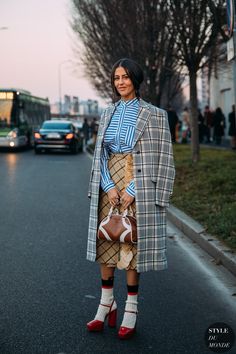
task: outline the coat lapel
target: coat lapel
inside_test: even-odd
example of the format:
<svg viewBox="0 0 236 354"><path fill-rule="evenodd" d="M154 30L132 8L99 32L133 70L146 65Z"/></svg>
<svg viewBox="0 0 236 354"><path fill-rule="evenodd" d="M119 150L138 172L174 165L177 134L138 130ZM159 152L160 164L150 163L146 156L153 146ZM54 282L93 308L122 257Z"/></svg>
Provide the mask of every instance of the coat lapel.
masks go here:
<svg viewBox="0 0 236 354"><path fill-rule="evenodd" d="M101 146L104 136L106 130L110 122L112 116L116 108L117 104L118 103L115 103L108 107L105 113L104 119L103 122L100 122L100 131L98 135L97 140L96 148L97 150Z"/></svg>
<svg viewBox="0 0 236 354"><path fill-rule="evenodd" d="M133 145L134 147L136 143L143 133L143 132L148 121L151 116L151 114L149 106L144 100L140 99L140 106L137 119L135 132Z"/></svg>
<svg viewBox="0 0 236 354"><path fill-rule="evenodd" d="M110 106L107 111L105 115L104 126L103 133L103 135L108 126L110 122L111 118L113 115L117 106L118 102L116 102L116 103Z"/></svg>

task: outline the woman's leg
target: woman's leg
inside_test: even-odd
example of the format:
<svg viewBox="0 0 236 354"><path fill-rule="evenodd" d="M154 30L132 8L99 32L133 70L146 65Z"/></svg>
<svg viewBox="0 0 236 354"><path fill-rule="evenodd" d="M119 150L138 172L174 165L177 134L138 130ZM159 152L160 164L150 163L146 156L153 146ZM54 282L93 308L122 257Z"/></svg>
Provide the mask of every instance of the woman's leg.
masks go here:
<svg viewBox="0 0 236 354"><path fill-rule="evenodd" d="M127 297L124 315L122 323L119 332L119 337L122 339L128 339L134 334L135 330L137 315L137 307L138 303L137 298L138 298L139 276L139 272L138 274L136 270L128 270L126 274L127 274L127 293L128 291Z"/></svg>
<svg viewBox="0 0 236 354"><path fill-rule="evenodd" d="M132 285L130 286L137 285L139 284L139 277L140 273L139 273L135 270L129 269L131 270L127 270L126 273L127 281L127 285Z"/></svg>
<svg viewBox="0 0 236 354"><path fill-rule="evenodd" d="M101 278L105 280L110 280L108 279L114 277L115 268L113 267L109 267L105 264L101 264L100 268L101 274Z"/></svg>
<svg viewBox="0 0 236 354"><path fill-rule="evenodd" d="M104 323L106 317L108 316L108 323L110 327L114 327L116 324L117 310L117 306L114 300L113 292L114 278L114 274L115 268L107 267L105 264L101 264L101 283L102 283L100 303L96 314L94 320L90 321L87 325L88 331L102 331Z"/></svg>

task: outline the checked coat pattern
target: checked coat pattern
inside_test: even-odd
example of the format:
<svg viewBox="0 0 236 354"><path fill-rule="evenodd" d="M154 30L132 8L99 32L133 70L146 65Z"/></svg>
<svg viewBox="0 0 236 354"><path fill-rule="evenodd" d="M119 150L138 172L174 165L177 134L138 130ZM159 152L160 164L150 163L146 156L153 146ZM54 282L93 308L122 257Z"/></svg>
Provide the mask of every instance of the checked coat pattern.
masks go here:
<svg viewBox="0 0 236 354"><path fill-rule="evenodd" d="M166 112L140 99L140 106L137 119L134 141L134 147L132 152L133 158L133 170L136 195L135 195L138 236L137 261L137 271L142 272L153 270L162 270L167 268L166 243L166 209L169 204L169 200L172 193L175 174L171 139L167 116ZM112 103L103 113L101 117L90 177L89 190L88 195L91 200L89 222L87 252L87 259L91 261L96 261L96 240L98 217L98 211L100 180L100 161L101 151L104 134L117 105Z"/></svg>

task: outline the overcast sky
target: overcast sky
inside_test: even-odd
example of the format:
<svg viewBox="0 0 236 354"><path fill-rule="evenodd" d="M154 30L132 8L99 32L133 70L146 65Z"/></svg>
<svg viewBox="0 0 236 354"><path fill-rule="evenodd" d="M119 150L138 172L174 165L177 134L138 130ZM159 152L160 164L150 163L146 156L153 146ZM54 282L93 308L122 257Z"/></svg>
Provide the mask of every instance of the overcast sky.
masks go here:
<svg viewBox="0 0 236 354"><path fill-rule="evenodd" d="M77 96L81 99L98 99L100 103L104 103L97 95L95 91L84 76L83 69L79 68L80 74L74 73L74 68L73 63L76 59L72 50L73 44L73 34L69 25L71 0L0 0L0 83L0 87L11 87L22 88L31 91L32 94L43 97L48 97L51 103L58 101L59 94L58 73L60 63L68 60L68 62L61 64L61 71L62 95L66 94ZM7 27L7 30L1 29L3 27Z"/></svg>

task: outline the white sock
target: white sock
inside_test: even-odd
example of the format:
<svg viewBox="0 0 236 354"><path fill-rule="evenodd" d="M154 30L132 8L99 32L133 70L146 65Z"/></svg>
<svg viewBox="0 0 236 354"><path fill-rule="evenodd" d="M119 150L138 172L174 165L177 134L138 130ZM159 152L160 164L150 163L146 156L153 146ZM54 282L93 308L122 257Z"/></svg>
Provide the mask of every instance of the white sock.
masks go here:
<svg viewBox="0 0 236 354"><path fill-rule="evenodd" d="M109 312L110 310L110 306L112 303L114 299L113 292L113 287L111 288L106 288L102 287L102 292L100 302L95 318L95 320L103 321L104 322L106 316ZM115 301L112 306L112 310L113 310L117 307ZM101 306L103 305L108 305L106 306Z"/></svg>
<svg viewBox="0 0 236 354"><path fill-rule="evenodd" d="M128 293L128 296L126 302L125 311L132 311L130 312L125 312L121 326L121 327L134 328L136 323L137 315L137 309L138 301L137 303L138 294L130 295Z"/></svg>

